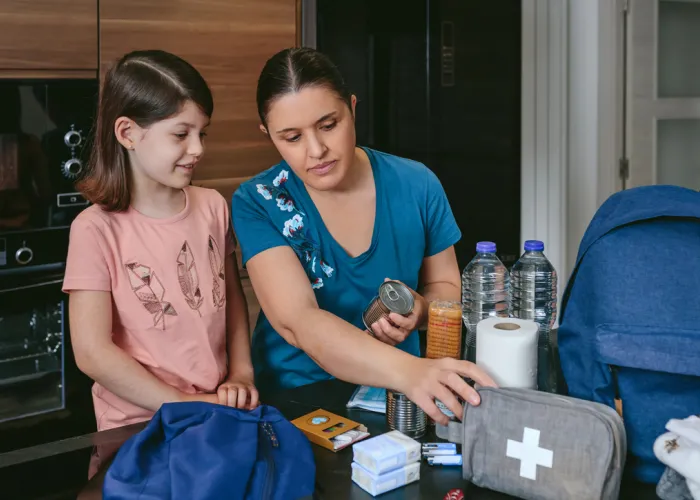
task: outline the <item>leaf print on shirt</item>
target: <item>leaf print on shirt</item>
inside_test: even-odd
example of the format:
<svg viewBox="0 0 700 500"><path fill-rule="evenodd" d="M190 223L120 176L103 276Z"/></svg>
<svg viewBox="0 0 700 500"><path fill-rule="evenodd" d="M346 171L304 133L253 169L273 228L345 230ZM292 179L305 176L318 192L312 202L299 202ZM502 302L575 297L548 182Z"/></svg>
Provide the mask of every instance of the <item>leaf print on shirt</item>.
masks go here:
<svg viewBox="0 0 700 500"><path fill-rule="evenodd" d="M224 263L221 258L221 254L219 250L218 246L212 236L210 234L208 242L208 251L210 267L213 279L213 302L218 311L222 307L223 307L226 301L225 288L225 276Z"/></svg>
<svg viewBox="0 0 700 500"><path fill-rule="evenodd" d="M181 248L177 258L177 270L180 287L186 301L190 308L198 312L201 318L201 313L199 309L204 301L199 286L199 279L193 255L191 249L185 240Z"/></svg>
<svg viewBox="0 0 700 500"><path fill-rule="evenodd" d="M162 284L150 267L142 265L136 262L132 262L125 265L132 289L147 311L153 315L154 326L159 327L165 330L165 315L177 316L177 312L170 302L164 301L165 290Z"/></svg>

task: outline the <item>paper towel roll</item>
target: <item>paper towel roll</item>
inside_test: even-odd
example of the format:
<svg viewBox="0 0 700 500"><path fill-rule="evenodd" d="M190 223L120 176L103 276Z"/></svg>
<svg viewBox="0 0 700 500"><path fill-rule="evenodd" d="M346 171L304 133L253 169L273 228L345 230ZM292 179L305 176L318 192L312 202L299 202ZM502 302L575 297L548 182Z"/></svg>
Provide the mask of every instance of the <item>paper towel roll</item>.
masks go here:
<svg viewBox="0 0 700 500"><path fill-rule="evenodd" d="M477 323L476 356L476 364L484 369L500 387L537 388L537 345L539 325L533 321L514 318L489 317Z"/></svg>

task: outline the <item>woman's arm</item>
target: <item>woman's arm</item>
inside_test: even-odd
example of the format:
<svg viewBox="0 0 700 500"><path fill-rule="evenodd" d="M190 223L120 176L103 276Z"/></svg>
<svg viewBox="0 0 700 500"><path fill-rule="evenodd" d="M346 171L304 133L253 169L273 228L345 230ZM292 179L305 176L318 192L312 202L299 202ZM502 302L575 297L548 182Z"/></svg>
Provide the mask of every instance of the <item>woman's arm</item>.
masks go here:
<svg viewBox="0 0 700 500"><path fill-rule="evenodd" d="M429 302L436 300L461 301L461 277L455 252L454 247L450 246L449 248L435 255L424 259L421 269L419 282L421 295Z"/></svg>
<svg viewBox="0 0 700 500"><path fill-rule="evenodd" d="M427 305L434 300L445 300L461 302L461 278L454 247L450 246L449 248L433 256L425 258L422 265L419 281L420 285L419 289L419 293L425 301L426 309L426 313L422 321L417 327L424 330L427 326Z"/></svg>
<svg viewBox="0 0 700 500"><path fill-rule="evenodd" d="M307 276L292 249L280 245L261 252L248 261L247 266L255 292L267 318L278 333L289 343L301 349L326 371L339 379L358 384L389 388L403 392L438 422L447 423L447 417L435 406L434 399L438 398L457 415L462 415L461 406L452 391L473 404L478 404L478 395L461 377L468 377L485 386L491 386L495 383L479 368L469 362L450 359L432 360L417 358L377 340L358 328L336 316L319 308Z"/></svg>
<svg viewBox="0 0 700 500"><path fill-rule="evenodd" d="M217 403L216 394L186 394L163 382L145 369L142 365L113 343L112 338L112 300L110 292L100 291L76 290L71 292L69 302L71 339L75 358L78 368L95 381L117 396L138 406L153 411L158 410L162 404L168 402L197 400Z"/></svg>

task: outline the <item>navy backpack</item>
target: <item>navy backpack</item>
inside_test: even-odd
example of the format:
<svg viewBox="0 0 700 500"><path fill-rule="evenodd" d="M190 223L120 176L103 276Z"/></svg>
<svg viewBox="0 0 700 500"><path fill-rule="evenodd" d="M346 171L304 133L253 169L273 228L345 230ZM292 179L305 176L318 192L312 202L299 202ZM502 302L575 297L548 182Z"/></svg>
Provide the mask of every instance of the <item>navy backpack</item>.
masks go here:
<svg viewBox="0 0 700 500"><path fill-rule="evenodd" d="M106 474L103 487L103 499L108 500L219 500L276 500L311 499L314 492L315 478L315 463L310 443L300 430L284 418L276 408L262 405L250 412L202 402L164 404L141 432L131 437L120 449Z"/></svg>
<svg viewBox="0 0 700 500"><path fill-rule="evenodd" d="M651 186L631 189L614 194L598 210L582 240L574 269L563 297L558 340L561 367L570 396L614 406L618 398L628 438L627 470L635 479L649 483L657 483L665 467L654 457L653 441L664 432L667 421L672 418L684 418L700 412L700 192L673 186Z"/></svg>

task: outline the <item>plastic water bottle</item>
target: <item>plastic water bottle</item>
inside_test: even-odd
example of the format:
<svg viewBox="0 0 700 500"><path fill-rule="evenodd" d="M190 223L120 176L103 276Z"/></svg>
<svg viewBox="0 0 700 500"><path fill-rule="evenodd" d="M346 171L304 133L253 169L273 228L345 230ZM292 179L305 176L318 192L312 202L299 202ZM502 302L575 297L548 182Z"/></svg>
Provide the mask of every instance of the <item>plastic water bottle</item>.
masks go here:
<svg viewBox="0 0 700 500"><path fill-rule="evenodd" d="M496 254L497 246L492 242L479 242L476 246L477 254L465 268L462 275L462 298L463 308L462 317L467 330L464 353L465 359L474 362L476 355L476 327L479 321L490 316L495 316L507 318L509 314L509 272Z"/></svg>
<svg viewBox="0 0 700 500"><path fill-rule="evenodd" d="M538 353L538 386L540 390L555 391L556 388L553 383L554 372L552 368L552 350L550 333L557 316L557 275L555 269L544 254L544 243L537 240L527 240L524 246L524 253L511 269L511 297L510 312L512 317L516 318L532 320L539 324Z"/></svg>

